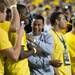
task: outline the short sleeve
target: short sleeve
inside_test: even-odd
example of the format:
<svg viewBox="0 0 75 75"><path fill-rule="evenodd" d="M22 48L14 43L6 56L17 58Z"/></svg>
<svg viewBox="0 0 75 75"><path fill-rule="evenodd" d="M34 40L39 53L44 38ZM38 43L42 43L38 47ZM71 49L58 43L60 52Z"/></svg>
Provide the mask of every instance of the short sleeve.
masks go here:
<svg viewBox="0 0 75 75"><path fill-rule="evenodd" d="M7 48L11 48L12 46L10 42L8 37L8 33L1 29L0 30L0 50L7 49Z"/></svg>

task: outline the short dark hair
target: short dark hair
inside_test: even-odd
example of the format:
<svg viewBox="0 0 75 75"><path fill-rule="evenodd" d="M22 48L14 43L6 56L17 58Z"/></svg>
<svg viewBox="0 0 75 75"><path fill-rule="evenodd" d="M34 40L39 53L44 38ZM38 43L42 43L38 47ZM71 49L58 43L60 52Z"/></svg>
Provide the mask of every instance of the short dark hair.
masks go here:
<svg viewBox="0 0 75 75"><path fill-rule="evenodd" d="M33 16L33 19L41 19L43 22L44 25L44 17L40 15L36 14L37 15Z"/></svg>
<svg viewBox="0 0 75 75"><path fill-rule="evenodd" d="M4 12L5 9L7 5L6 4L4 1L5 0L0 0L0 12Z"/></svg>
<svg viewBox="0 0 75 75"><path fill-rule="evenodd" d="M50 21L52 26L54 26L56 23L56 19L59 19L59 15L63 13L61 12L53 12L50 17Z"/></svg>
<svg viewBox="0 0 75 75"><path fill-rule="evenodd" d="M20 15L28 15L29 14L26 6L21 4L17 4L17 8Z"/></svg>
<svg viewBox="0 0 75 75"><path fill-rule="evenodd" d="M17 9L20 15L20 21L23 20L25 20L26 17L29 17L29 14L26 6L21 4L17 4Z"/></svg>

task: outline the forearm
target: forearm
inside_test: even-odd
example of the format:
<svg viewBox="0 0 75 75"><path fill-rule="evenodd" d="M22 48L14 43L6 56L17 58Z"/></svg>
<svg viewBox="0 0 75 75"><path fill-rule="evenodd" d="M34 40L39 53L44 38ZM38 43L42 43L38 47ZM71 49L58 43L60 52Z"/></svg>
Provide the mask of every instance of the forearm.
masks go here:
<svg viewBox="0 0 75 75"><path fill-rule="evenodd" d="M33 39L31 36L27 35L28 37L27 38L29 41L34 43L34 44L39 46L40 48L41 46L41 50L49 54L51 54L53 52L54 48L54 41L52 36L49 36L49 34L44 36L43 34L43 38L37 39Z"/></svg>
<svg viewBox="0 0 75 75"><path fill-rule="evenodd" d="M20 54L20 59L24 59L29 57L30 56L34 54L34 51L33 50L27 51L22 50Z"/></svg>
<svg viewBox="0 0 75 75"><path fill-rule="evenodd" d="M13 56L14 56L16 61L18 60L21 52L21 45L16 46L14 47Z"/></svg>
<svg viewBox="0 0 75 75"><path fill-rule="evenodd" d="M18 28L19 30L20 23L20 19L19 14L16 7L13 7L12 10L12 19L10 29L9 31L12 32L10 31L15 32Z"/></svg>
<svg viewBox="0 0 75 75"><path fill-rule="evenodd" d="M14 48L14 53L17 59L19 58L21 50L21 46L22 36L21 36L18 34L17 34L15 43Z"/></svg>
<svg viewBox="0 0 75 75"><path fill-rule="evenodd" d="M51 45L42 41L38 40L36 42L32 41L31 42L36 49L37 50L41 52L44 52L48 54L51 54L54 46L52 43Z"/></svg>

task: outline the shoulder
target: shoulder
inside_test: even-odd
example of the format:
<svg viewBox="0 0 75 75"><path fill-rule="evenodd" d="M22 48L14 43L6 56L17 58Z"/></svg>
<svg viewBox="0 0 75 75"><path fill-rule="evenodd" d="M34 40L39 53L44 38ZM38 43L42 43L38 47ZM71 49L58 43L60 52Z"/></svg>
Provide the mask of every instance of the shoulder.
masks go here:
<svg viewBox="0 0 75 75"><path fill-rule="evenodd" d="M73 33L69 32L65 34L64 37L66 39L70 38L71 37L72 39L72 34Z"/></svg>
<svg viewBox="0 0 75 75"><path fill-rule="evenodd" d="M9 24L12 22L8 21L3 22Z"/></svg>
<svg viewBox="0 0 75 75"><path fill-rule="evenodd" d="M53 32L51 28L48 32L42 32L43 35L52 35L52 31Z"/></svg>
<svg viewBox="0 0 75 75"><path fill-rule="evenodd" d="M69 32L64 35L65 36L67 36L72 34L73 33Z"/></svg>
<svg viewBox="0 0 75 75"><path fill-rule="evenodd" d="M12 46L10 42L8 37L8 33L2 29L0 27L0 50L7 49L7 48L11 48Z"/></svg>
<svg viewBox="0 0 75 75"><path fill-rule="evenodd" d="M47 39L47 40L52 38L53 40L53 36L52 32L43 32L42 35L43 37Z"/></svg>
<svg viewBox="0 0 75 75"><path fill-rule="evenodd" d="M31 31L30 33L26 33L29 35L33 35L33 33Z"/></svg>
<svg viewBox="0 0 75 75"><path fill-rule="evenodd" d="M0 29L0 35L3 36L5 34L7 34L7 32L1 28Z"/></svg>

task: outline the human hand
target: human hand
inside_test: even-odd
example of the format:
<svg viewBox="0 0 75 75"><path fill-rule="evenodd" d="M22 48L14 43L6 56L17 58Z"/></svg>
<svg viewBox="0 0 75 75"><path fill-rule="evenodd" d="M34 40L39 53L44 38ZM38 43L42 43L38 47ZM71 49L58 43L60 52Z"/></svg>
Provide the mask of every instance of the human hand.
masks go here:
<svg viewBox="0 0 75 75"><path fill-rule="evenodd" d="M21 25L18 31L17 32L17 33L20 39L21 38L22 38L24 34L24 27L25 26Z"/></svg>
<svg viewBox="0 0 75 75"><path fill-rule="evenodd" d="M61 60L51 60L50 63L52 66L57 68L61 66L63 64L59 61Z"/></svg>
<svg viewBox="0 0 75 75"><path fill-rule="evenodd" d="M13 5L17 4L17 0L4 0L8 7L11 7L9 6Z"/></svg>
<svg viewBox="0 0 75 75"><path fill-rule="evenodd" d="M34 40L33 36L30 35L26 35L27 40L31 41L29 42L34 42Z"/></svg>

